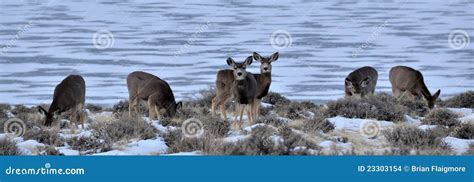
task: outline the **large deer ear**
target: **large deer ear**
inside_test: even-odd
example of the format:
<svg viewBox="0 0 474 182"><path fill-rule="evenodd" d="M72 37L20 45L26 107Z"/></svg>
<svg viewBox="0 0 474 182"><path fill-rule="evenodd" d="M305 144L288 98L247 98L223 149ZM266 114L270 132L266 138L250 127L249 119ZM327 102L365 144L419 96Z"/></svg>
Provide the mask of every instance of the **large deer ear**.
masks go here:
<svg viewBox="0 0 474 182"><path fill-rule="evenodd" d="M435 101L436 101L436 100L439 96L441 91L439 88L438 91L432 96L432 100Z"/></svg>
<svg viewBox="0 0 474 182"><path fill-rule="evenodd" d="M370 77L365 78L362 82L361 80L360 86L361 84L361 87L365 87L369 84L370 80Z"/></svg>
<svg viewBox="0 0 474 182"><path fill-rule="evenodd" d="M42 106L38 106L38 109L40 113L46 115L48 113Z"/></svg>
<svg viewBox="0 0 474 182"><path fill-rule="evenodd" d="M182 102L180 100L176 105L176 110L181 110L182 106Z"/></svg>
<svg viewBox="0 0 474 182"><path fill-rule="evenodd" d="M226 60L228 62L226 63L230 66L233 66L235 63L235 61L230 57Z"/></svg>
<svg viewBox="0 0 474 182"><path fill-rule="evenodd" d="M252 65L250 64L254 61L253 60L252 56L248 56L250 57L247 57L244 63L247 65Z"/></svg>
<svg viewBox="0 0 474 182"><path fill-rule="evenodd" d="M253 52L253 59L255 59L257 61L262 62L263 60L262 56L255 52Z"/></svg>
<svg viewBox="0 0 474 182"><path fill-rule="evenodd" d="M273 53L270 57L270 62L276 61L279 57L279 52L277 52Z"/></svg>
<svg viewBox="0 0 474 182"><path fill-rule="evenodd" d="M352 86L352 81L350 81L350 80L346 78L345 81L345 85L348 86Z"/></svg>

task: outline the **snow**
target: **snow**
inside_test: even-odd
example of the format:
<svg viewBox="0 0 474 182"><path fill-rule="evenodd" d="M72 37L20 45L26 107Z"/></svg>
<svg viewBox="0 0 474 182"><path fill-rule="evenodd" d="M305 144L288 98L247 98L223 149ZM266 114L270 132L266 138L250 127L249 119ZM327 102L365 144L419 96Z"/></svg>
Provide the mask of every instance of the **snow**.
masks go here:
<svg viewBox="0 0 474 182"><path fill-rule="evenodd" d="M196 156L201 155L203 154L199 151L194 151L190 152L183 152L168 154L164 154L162 155L169 156Z"/></svg>
<svg viewBox="0 0 474 182"><path fill-rule="evenodd" d="M378 123L381 128L382 129L395 126L393 122L385 121L379 121L367 119L349 118L339 116L335 116L337 117L328 118L328 121L335 125L335 130L358 132L359 132L362 124L365 122L374 121L378 122Z"/></svg>
<svg viewBox="0 0 474 182"><path fill-rule="evenodd" d="M71 156L72 154L72 156L76 155L80 155L80 152L77 150L70 149L70 147L68 146L64 146L62 147L57 147L56 149L61 153L67 156Z"/></svg>
<svg viewBox="0 0 474 182"><path fill-rule="evenodd" d="M35 140L27 140L25 141L24 141L17 143L17 145L21 153L25 155L39 155L41 151L39 148L45 147L45 144L40 143Z"/></svg>
<svg viewBox="0 0 474 182"><path fill-rule="evenodd" d="M445 142L458 154L462 154L466 152L469 148L470 143L471 144L474 144L474 139L463 139L452 137L446 137L442 140Z"/></svg>
<svg viewBox="0 0 474 182"><path fill-rule="evenodd" d="M339 149L341 153L342 152L345 153L350 151L352 148L352 143L348 143L336 142L327 140L320 143L319 144L319 145L322 149L321 148L322 152L326 153L330 153L334 152L334 149Z"/></svg>
<svg viewBox="0 0 474 182"><path fill-rule="evenodd" d="M154 155L166 153L168 149L168 147L164 141L161 137L157 137L156 139L152 139L144 140L134 141L128 144L123 148L121 149L117 149L106 152L94 154L95 155Z"/></svg>

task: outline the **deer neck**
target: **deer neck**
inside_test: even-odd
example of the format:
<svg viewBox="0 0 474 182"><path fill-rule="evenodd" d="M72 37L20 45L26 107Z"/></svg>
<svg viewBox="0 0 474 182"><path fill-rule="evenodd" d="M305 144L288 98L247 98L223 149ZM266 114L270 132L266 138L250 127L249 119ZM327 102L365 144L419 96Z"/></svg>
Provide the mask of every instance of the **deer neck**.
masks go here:
<svg viewBox="0 0 474 182"><path fill-rule="evenodd" d="M424 83L424 81L421 87L421 93L426 100L430 100L432 96L430 92Z"/></svg>

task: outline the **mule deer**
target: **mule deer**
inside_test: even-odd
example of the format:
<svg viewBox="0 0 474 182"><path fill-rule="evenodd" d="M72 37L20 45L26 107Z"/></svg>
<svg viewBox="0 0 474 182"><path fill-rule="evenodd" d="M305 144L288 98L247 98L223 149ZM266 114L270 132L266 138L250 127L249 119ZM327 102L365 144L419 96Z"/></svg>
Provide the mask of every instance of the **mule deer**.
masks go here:
<svg viewBox="0 0 474 182"><path fill-rule="evenodd" d="M432 96L430 92L426 86L423 78L422 73L412 68L404 66L397 66L390 69L389 78L392 86L392 90L395 97L400 97L402 92L409 94L413 100L421 96L426 100L429 108L432 109L437 98L439 97L441 90L439 90Z"/></svg>
<svg viewBox="0 0 474 182"><path fill-rule="evenodd" d="M53 100L48 110L44 109L43 107L39 106L39 112L44 114L45 118L44 125L50 127L54 119L64 112L71 110L72 112L70 117L70 121L77 127L77 114L79 111L79 115L82 125L83 130L84 128L84 114L83 109L85 101L85 82L82 76L76 75L69 75L56 86L54 91Z"/></svg>
<svg viewBox="0 0 474 182"><path fill-rule="evenodd" d="M154 75L145 72L137 71L129 74L127 78L127 86L129 94L129 115L131 116L138 113L138 105L140 100L147 101L149 109L149 119L158 118L162 116L171 118L175 116L176 112L181 108L182 104L181 102L176 103L175 98L169 84L165 81Z"/></svg>
<svg viewBox="0 0 474 182"><path fill-rule="evenodd" d="M227 119L227 114L225 110L225 104L232 99L232 86L235 79L234 77L233 70L229 69L219 70L217 74L216 83L216 96L212 100L212 104L211 111L214 117L217 107L220 107L221 114L223 115L224 119ZM253 112L258 116L261 98L265 97L268 93L271 82L271 73L272 67L271 63L277 60L279 55L277 51L269 57L263 57L254 51L253 58L261 63L260 70L260 74L253 74L257 82L257 86L256 97L255 101L257 105L255 105L256 111Z"/></svg>
<svg viewBox="0 0 474 182"><path fill-rule="evenodd" d="M253 123L255 116L255 102L257 87L257 83L255 78L251 73L246 71L246 67L250 65L254 59L250 56L242 63L236 63L230 56L227 60L227 64L232 67L233 71L234 80L231 88L233 96L236 102L236 110L240 117L239 123L242 125L242 119L245 108L247 109L247 115L249 119L250 123ZM236 120L237 120L237 115L235 116Z"/></svg>
<svg viewBox="0 0 474 182"><path fill-rule="evenodd" d="M253 55L253 59L260 62L261 63L260 68L260 74L253 74L257 82L257 88L255 104L255 110L256 118L257 118L260 112L261 99L267 95L268 94L271 82L271 75L272 67L271 63L277 60L279 56L278 52L273 53L270 57L263 57L258 54L258 53L254 52Z"/></svg>
<svg viewBox="0 0 474 182"><path fill-rule="evenodd" d="M345 97L348 98L362 98L368 95L370 95L374 94L378 77L378 73L374 68L369 66L365 66L357 69L352 72L346 77L345 82Z"/></svg>

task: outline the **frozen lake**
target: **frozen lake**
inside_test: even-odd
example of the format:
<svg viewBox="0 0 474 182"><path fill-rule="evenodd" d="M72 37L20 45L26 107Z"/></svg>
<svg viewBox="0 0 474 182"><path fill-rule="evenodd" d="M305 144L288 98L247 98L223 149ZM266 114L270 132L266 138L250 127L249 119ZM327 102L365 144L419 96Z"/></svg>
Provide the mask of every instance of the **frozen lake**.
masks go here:
<svg viewBox="0 0 474 182"><path fill-rule="evenodd" d="M311 100L320 103L343 96L343 82L346 75L356 68L367 65L375 67L379 72L378 91L391 91L387 73L392 66L401 65L411 66L423 72L428 88L432 91L442 89L441 97L445 98L457 93L474 89L474 45L469 40L474 40L474 0L420 1L416 2L400 0L348 1L287 1L275 0L253 1L235 0L205 1L177 0L164 3L141 0L123 0L119 1L103 0L88 1L76 0L1 0L0 8L0 103L29 104L50 103L55 85L69 74L82 74L87 82L87 103L110 105L128 97L125 79L128 73L138 70L150 72L169 82L179 100L196 95L197 91L214 85L215 75L218 69L228 68L225 59L230 55L237 61L242 61L255 50L265 57L276 51L280 52L279 60L273 63L273 81L271 89L293 99ZM255 62L249 71L258 72L259 64Z"/></svg>

